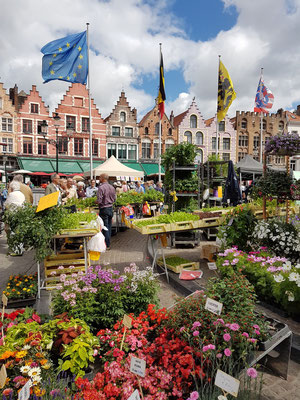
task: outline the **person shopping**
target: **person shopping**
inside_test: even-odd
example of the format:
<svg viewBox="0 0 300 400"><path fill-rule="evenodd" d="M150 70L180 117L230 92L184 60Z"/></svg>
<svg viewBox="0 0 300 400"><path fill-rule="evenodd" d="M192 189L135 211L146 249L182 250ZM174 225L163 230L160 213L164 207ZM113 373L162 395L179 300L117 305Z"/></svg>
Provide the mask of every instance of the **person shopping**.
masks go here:
<svg viewBox="0 0 300 400"><path fill-rule="evenodd" d="M105 237L105 241L108 251L110 248L111 231L113 212L113 204L116 199L116 193L114 187L107 182L109 177L106 173L99 176L100 183L97 195L97 200L99 207L99 215L102 219L107 230L102 230Z"/></svg>

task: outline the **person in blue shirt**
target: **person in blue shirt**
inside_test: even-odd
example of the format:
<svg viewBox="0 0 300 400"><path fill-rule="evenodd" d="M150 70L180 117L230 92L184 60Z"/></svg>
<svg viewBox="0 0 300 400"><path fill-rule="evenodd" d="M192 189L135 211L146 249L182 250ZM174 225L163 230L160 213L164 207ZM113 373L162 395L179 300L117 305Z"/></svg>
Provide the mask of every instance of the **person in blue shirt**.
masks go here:
<svg viewBox="0 0 300 400"><path fill-rule="evenodd" d="M96 186L96 182L93 178L93 180L91 180L91 182L90 186L86 188L86 197L88 197L88 198L97 196L98 188Z"/></svg>

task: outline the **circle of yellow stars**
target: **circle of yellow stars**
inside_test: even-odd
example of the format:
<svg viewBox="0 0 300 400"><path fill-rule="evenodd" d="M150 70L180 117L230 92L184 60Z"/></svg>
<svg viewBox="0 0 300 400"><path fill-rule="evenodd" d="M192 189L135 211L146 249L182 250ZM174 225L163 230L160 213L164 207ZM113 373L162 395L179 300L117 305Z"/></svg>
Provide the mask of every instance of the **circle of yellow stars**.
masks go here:
<svg viewBox="0 0 300 400"><path fill-rule="evenodd" d="M52 75L55 75L55 72L53 68L50 70L50 74ZM82 65L80 64L79 63L77 67L79 70L82 69ZM83 58L83 57L82 53L79 54L79 59L82 60ZM61 47L59 47L58 52L62 52L63 50L63 48ZM82 49L82 47L80 46L78 46L78 50L80 53ZM75 72L71 75L75 78L77 75L77 73ZM66 45L67 49L68 48L70 47L70 43L67 42ZM49 64L50 68L53 64L53 61L50 61ZM57 53L54 53L53 56L53 58L55 58L57 57ZM63 76L60 75L58 78L59 79L63 79ZM70 80L70 76L68 74L67 79L68 80ZM75 44L73 47L75 48Z"/></svg>

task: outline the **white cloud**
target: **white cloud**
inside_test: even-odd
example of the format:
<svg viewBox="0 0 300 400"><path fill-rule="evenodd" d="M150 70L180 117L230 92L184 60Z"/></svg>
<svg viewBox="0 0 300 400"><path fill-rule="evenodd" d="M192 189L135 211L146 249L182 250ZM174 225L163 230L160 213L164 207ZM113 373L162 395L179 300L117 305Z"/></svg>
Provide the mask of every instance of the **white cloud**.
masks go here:
<svg viewBox="0 0 300 400"><path fill-rule="evenodd" d="M53 0L49 2L45 0L27 0L25 8L23 0L16 0L2 3L1 12L5 17L1 22L0 55L0 79L6 88L11 87L17 82L19 88L28 92L34 83L52 111L61 98L69 84L56 81L43 85L41 74L41 57L40 48L48 42L67 34L85 30L86 22L90 22L91 57L90 61L91 81L91 92L103 117L110 113L123 88L132 107L136 107L140 116L154 105L154 98L139 85L144 74L152 74L157 80L158 70L158 43L163 42L166 81L170 70L180 69L187 84L189 93L178 93L177 99L167 105L167 110L179 113L185 110L195 95L200 110L206 119L215 114L217 86L218 54L222 54L222 61L227 68L233 81L237 96L230 109L230 115L234 115L235 110L252 110L261 67L264 67L265 84L273 91L275 98L273 110L291 107L292 103L300 101L300 82L299 63L300 59L299 26L300 0L223 0L225 8L235 6L239 13L236 25L227 31L220 31L216 37L204 42L189 39L182 28L182 20L177 19L166 6L169 1L115 0L106 1L94 0ZM205 19L204 10L199 3L199 13Z"/></svg>

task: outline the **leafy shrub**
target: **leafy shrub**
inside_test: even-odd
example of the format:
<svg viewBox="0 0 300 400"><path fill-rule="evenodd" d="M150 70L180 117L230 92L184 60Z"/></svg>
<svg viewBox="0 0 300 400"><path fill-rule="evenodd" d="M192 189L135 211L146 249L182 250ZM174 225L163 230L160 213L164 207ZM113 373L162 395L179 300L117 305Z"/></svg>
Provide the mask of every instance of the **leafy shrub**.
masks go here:
<svg viewBox="0 0 300 400"><path fill-rule="evenodd" d="M268 171L265 177L263 176L258 179L253 188L251 193L251 197L255 199L264 196L271 198L276 197L280 199L287 199L292 198L291 191L291 185L293 184L293 180L291 175L284 172L272 171Z"/></svg>

